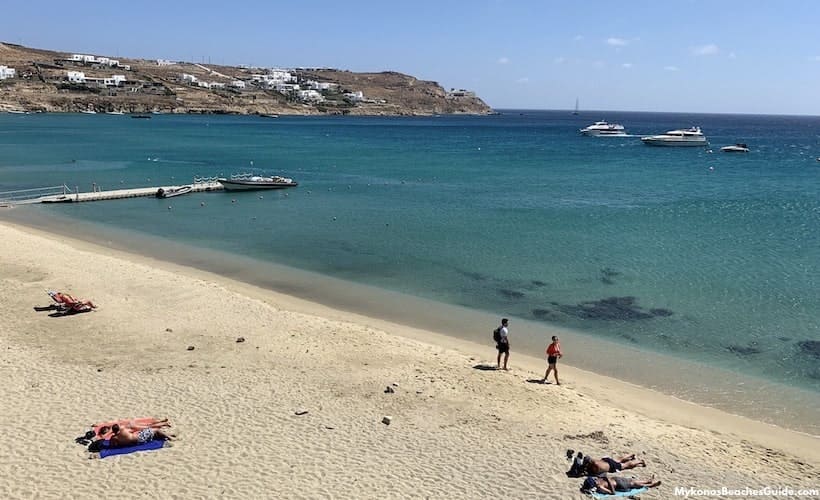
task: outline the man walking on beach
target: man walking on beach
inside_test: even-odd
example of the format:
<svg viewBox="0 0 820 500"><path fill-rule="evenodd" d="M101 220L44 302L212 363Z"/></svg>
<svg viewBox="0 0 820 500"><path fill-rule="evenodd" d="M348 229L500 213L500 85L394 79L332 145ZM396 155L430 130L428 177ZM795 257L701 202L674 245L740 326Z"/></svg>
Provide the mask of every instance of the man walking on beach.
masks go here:
<svg viewBox="0 0 820 500"><path fill-rule="evenodd" d="M507 366L509 355L508 322L508 318L502 318L500 327L498 328L499 336L496 347L498 351L497 366L499 369L508 370ZM501 363L502 353L504 357L503 369Z"/></svg>
<svg viewBox="0 0 820 500"><path fill-rule="evenodd" d="M548 376L552 370L554 373L556 385L561 385L558 379L557 360L562 357L561 349L558 337L556 336L552 336L552 342L546 349L548 367L545 374L544 378L542 379L542 383L546 383Z"/></svg>

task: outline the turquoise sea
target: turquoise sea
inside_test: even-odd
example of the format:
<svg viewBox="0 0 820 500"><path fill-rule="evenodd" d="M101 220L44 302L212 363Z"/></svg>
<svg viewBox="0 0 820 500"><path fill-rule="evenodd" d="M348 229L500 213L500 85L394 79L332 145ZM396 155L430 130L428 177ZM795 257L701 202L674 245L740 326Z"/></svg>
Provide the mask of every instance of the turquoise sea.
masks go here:
<svg viewBox="0 0 820 500"><path fill-rule="evenodd" d="M677 395L727 408L754 415L761 409L781 416L808 404L809 431L820 434L820 166L820 117L591 112L575 116L567 112L508 110L491 117L448 116L424 118L183 116L155 115L150 121L105 115L0 115L0 191L64 184L89 191L93 182L104 189L190 183L193 177L248 172L283 174L301 182L298 188L280 192L194 194L169 200L142 198L92 203L26 206L6 212L3 217L30 218L29 222L127 246L143 244L170 258L313 298L322 298L324 285L288 282L270 268L267 282L259 269L271 264L367 286L358 303L341 292L324 298L345 307L378 310L380 300L395 291L444 307L438 318L424 306L413 312L396 305L395 317L434 328L440 322L451 332L488 343L497 316L511 316L518 349L538 357L554 327L571 336L563 342L570 363L660 388ZM643 145L637 136L701 125L713 148L656 148ZM623 123L634 137L596 138L579 136L578 129L600 119ZM720 145L748 142L749 154L720 153ZM653 361L682 368L655 381ZM697 374L704 378L695 390L685 389Z"/></svg>

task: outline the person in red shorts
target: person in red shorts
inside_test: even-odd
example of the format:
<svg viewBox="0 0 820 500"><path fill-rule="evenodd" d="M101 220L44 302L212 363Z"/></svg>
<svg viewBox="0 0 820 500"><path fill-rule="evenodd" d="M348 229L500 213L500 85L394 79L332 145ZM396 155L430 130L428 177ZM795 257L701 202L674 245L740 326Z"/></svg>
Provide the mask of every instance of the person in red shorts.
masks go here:
<svg viewBox="0 0 820 500"><path fill-rule="evenodd" d="M561 385L558 379L557 360L562 357L561 349L558 337L556 336L552 336L552 342L546 349L548 367L544 377L541 382L545 384L551 371L554 374L556 385Z"/></svg>

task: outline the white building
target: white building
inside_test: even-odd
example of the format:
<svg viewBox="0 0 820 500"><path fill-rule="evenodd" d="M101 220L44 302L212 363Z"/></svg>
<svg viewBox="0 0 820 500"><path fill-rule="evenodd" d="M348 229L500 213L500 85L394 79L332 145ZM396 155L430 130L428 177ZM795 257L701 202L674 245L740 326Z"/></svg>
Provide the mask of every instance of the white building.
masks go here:
<svg viewBox="0 0 820 500"><path fill-rule="evenodd" d="M345 94L345 97L354 102L358 102L364 100L363 92L361 91L357 91L355 92L350 92Z"/></svg>
<svg viewBox="0 0 820 500"><path fill-rule="evenodd" d="M113 75L110 77L102 79L105 86L120 86L127 81L125 75Z"/></svg>
<svg viewBox="0 0 820 500"><path fill-rule="evenodd" d="M329 90L334 89L339 85L335 83L325 82L319 82L311 80L308 80L307 84L310 89L321 91L325 91Z"/></svg>
<svg viewBox="0 0 820 500"><path fill-rule="evenodd" d="M303 101L320 102L324 100L324 98L319 92L315 90L310 89L308 90L298 90L298 98Z"/></svg>
<svg viewBox="0 0 820 500"><path fill-rule="evenodd" d="M225 87L225 84L220 82L210 82L209 84L209 88L214 89L220 89Z"/></svg>
<svg viewBox="0 0 820 500"><path fill-rule="evenodd" d="M230 81L229 86L238 89L244 89L246 88L246 84L244 81L240 80L235 80L231 82Z"/></svg>
<svg viewBox="0 0 820 500"><path fill-rule="evenodd" d="M67 71L67 78L70 83L86 83L86 77L84 72L72 71Z"/></svg>
<svg viewBox="0 0 820 500"><path fill-rule="evenodd" d="M279 92L284 93L292 91L296 91L300 90L300 86L298 84L282 83L276 83L271 87L275 90Z"/></svg>
<svg viewBox="0 0 820 500"><path fill-rule="evenodd" d="M210 84L209 82L201 81L196 81L196 86L203 88L210 88Z"/></svg>
<svg viewBox="0 0 820 500"><path fill-rule="evenodd" d="M82 55L82 61L85 63L95 63L98 61L97 60L96 56L92 55Z"/></svg>
<svg viewBox="0 0 820 500"><path fill-rule="evenodd" d="M157 59L157 65L160 66L167 66L174 65L177 63L172 61L163 59Z"/></svg>
<svg viewBox="0 0 820 500"><path fill-rule="evenodd" d="M462 89L452 89L446 94L446 98L452 98L467 97L472 98L476 97L475 92Z"/></svg>
<svg viewBox="0 0 820 500"><path fill-rule="evenodd" d="M193 75L184 73L181 75L182 77L183 82L186 82L190 84L194 84L198 82L198 78Z"/></svg>
<svg viewBox="0 0 820 500"><path fill-rule="evenodd" d="M10 78L14 78L16 74L16 70L13 68L8 67L4 65L0 65L0 80L2 80Z"/></svg>

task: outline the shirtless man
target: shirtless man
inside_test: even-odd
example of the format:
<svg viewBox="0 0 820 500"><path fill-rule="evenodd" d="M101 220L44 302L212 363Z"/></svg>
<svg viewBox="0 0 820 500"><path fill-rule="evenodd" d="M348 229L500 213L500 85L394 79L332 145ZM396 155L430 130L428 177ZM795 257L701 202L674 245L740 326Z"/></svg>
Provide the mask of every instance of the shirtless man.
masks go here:
<svg viewBox="0 0 820 500"><path fill-rule="evenodd" d="M639 466L643 467L647 466L644 460L638 460L634 454L620 457L616 460L609 457L604 457L600 459L593 459L588 456L584 457L585 467L585 475L593 476L597 476L604 473L613 473L623 470L632 469Z"/></svg>
<svg viewBox="0 0 820 500"><path fill-rule="evenodd" d="M109 444L110 448L116 448L132 446L152 441L157 439L168 440L172 440L173 436L158 429L148 427L137 432L133 432L125 428L121 428L118 424L114 424L111 429L112 433Z"/></svg>
<svg viewBox="0 0 820 500"><path fill-rule="evenodd" d="M591 493L595 492L610 495L620 492L626 492L643 487L652 488L659 486L662 482L659 480L654 480L654 477L647 480L642 480L616 476L609 477L587 477L581 487L581 491L585 493Z"/></svg>

